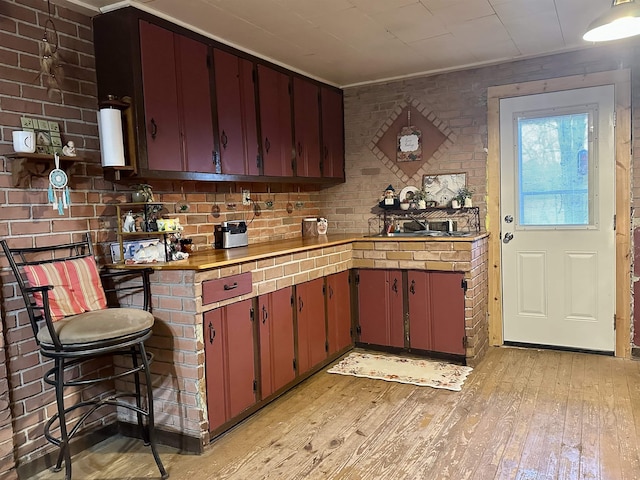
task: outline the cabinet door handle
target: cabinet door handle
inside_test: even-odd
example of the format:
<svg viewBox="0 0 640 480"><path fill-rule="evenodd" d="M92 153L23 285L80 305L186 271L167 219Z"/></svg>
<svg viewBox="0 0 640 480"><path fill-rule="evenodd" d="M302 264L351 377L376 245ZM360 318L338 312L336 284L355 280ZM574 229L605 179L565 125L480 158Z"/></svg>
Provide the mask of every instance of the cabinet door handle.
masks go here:
<svg viewBox="0 0 640 480"><path fill-rule="evenodd" d="M331 299L333 296L333 292L334 294L332 286L329 286L329 298Z"/></svg>
<svg viewBox="0 0 640 480"><path fill-rule="evenodd" d="M221 137L221 143L224 149L228 148L227 147L228 142L228 138L224 130L223 131Z"/></svg>
<svg viewBox="0 0 640 480"><path fill-rule="evenodd" d="M301 297L299 297L299 311L301 312L303 308L303 301Z"/></svg>
<svg viewBox="0 0 640 480"><path fill-rule="evenodd" d="M409 289L411 294L415 294L415 280L412 280L411 282L410 289Z"/></svg>
<svg viewBox="0 0 640 480"><path fill-rule="evenodd" d="M225 284L223 288L224 288L225 292L226 291L234 289L238 287L238 283L236 282L232 283L234 284L228 285L230 284Z"/></svg>
<svg viewBox="0 0 640 480"><path fill-rule="evenodd" d="M398 292L397 279L398 278L394 279L392 287L393 292L397 293Z"/></svg>
<svg viewBox="0 0 640 480"><path fill-rule="evenodd" d="M263 309L262 316L262 323L265 324L267 319L268 319L268 313L265 306L263 304L262 311Z"/></svg>
<svg viewBox="0 0 640 480"><path fill-rule="evenodd" d="M209 340L211 344L212 344L216 335L216 332L214 327L213 326L212 322L209 322L208 329L209 327Z"/></svg>
<svg viewBox="0 0 640 480"><path fill-rule="evenodd" d="M298 152L298 156L302 157L302 146L300 142L298 142L297 145Z"/></svg>
<svg viewBox="0 0 640 480"><path fill-rule="evenodd" d="M327 159L328 157L329 151L327 146L325 144L324 149L324 159Z"/></svg>
<svg viewBox="0 0 640 480"><path fill-rule="evenodd" d="M265 139L265 150L267 154L269 153L271 144L267 136Z"/></svg>
<svg viewBox="0 0 640 480"><path fill-rule="evenodd" d="M157 134L158 128L156 123L154 119L152 117L150 121L151 125L151 136L155 141Z"/></svg>

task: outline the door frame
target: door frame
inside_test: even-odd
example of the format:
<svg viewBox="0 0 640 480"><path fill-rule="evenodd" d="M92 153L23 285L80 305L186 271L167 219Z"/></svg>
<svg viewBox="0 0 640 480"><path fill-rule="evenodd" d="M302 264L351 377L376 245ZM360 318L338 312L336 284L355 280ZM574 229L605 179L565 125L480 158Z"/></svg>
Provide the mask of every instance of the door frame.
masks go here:
<svg viewBox="0 0 640 480"><path fill-rule="evenodd" d="M615 310L616 327L615 334L615 356L629 358L631 351L631 237L631 90L630 69L615 71L603 72L489 87L487 94L488 121L487 194L486 200L487 212L485 223L489 238L488 258L490 267L488 275L489 299L489 343L493 346L503 345L503 323L500 231L500 100L505 98L614 84L614 100L616 116L615 141L615 207L616 213L615 252L616 263L615 268L616 287Z"/></svg>

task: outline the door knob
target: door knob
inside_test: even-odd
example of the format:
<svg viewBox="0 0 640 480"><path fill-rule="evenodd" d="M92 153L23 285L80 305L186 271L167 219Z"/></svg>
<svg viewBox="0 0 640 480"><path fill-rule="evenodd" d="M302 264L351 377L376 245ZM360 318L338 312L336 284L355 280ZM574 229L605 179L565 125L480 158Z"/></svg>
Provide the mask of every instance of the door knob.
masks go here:
<svg viewBox="0 0 640 480"><path fill-rule="evenodd" d="M512 223L513 221L513 216L511 215L506 215L504 218L505 222L508 223Z"/></svg>
<svg viewBox="0 0 640 480"><path fill-rule="evenodd" d="M502 242L506 244L508 243L514 238L513 233L509 232L505 233L505 234Z"/></svg>

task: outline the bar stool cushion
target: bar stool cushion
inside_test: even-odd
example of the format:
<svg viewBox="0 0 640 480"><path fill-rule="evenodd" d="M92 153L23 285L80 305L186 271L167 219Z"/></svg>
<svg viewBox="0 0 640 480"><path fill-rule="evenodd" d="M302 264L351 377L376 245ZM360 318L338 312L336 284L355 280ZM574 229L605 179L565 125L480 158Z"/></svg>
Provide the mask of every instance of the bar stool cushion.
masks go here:
<svg viewBox="0 0 640 480"><path fill-rule="evenodd" d="M154 318L152 314L144 310L133 308L109 308L102 310L97 310L67 317L54 323L53 326L62 344L79 344L111 339L120 337L150 329L154 323ZM43 326L39 331L37 337L40 342L47 345L54 344L47 328Z"/></svg>
<svg viewBox="0 0 640 480"><path fill-rule="evenodd" d="M31 286L45 286L50 285L54 287L48 293L52 321L57 321L67 316L106 308L107 304L105 294L101 284L99 273L94 258L88 256L79 258L36 265L25 265L24 271ZM43 307L42 293L36 292L34 298L38 306Z"/></svg>
<svg viewBox="0 0 640 480"><path fill-rule="evenodd" d="M39 265L28 265L24 266L24 272L31 287L48 286L54 287L48 293L49 304L51 317L54 322L59 320L67 316L79 314L85 311L78 301L74 293L65 267L64 262L52 262ZM33 296L38 307L43 307L43 297L41 292L35 292Z"/></svg>

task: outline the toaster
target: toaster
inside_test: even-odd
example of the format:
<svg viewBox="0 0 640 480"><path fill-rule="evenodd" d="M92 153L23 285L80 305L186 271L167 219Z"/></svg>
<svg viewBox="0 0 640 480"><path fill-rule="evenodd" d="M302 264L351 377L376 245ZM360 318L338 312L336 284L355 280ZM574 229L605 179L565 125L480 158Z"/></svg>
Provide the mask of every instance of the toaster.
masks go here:
<svg viewBox="0 0 640 480"><path fill-rule="evenodd" d="M244 246L248 246L248 235L246 222L242 221L226 221L214 226L214 247L224 249Z"/></svg>

